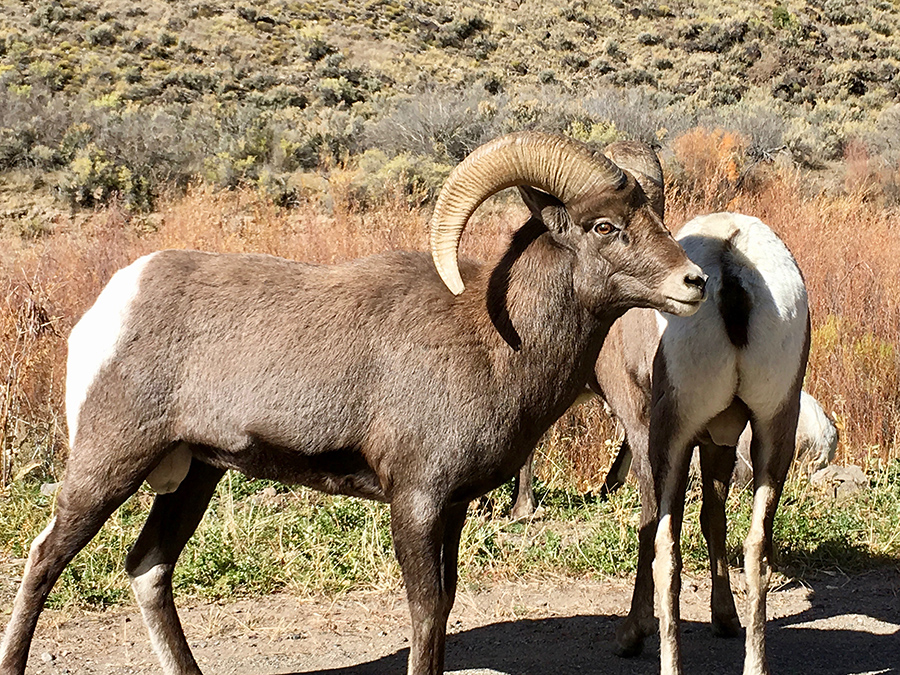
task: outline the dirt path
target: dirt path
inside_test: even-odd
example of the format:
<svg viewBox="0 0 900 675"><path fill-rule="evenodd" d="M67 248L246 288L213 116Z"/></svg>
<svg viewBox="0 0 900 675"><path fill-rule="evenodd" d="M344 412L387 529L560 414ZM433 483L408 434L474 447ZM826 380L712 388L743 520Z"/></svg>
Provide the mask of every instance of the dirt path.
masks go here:
<svg viewBox="0 0 900 675"><path fill-rule="evenodd" d="M381 594L353 593L336 600L300 599L285 595L229 603L196 605L180 611L198 662L208 675L253 675L306 673L357 675L406 672L408 620L406 604L400 591ZM481 590L461 590L452 616L447 651L447 670L469 673L548 674L604 673L617 674L657 673L657 639L649 642L642 657L631 660L616 658L612 651L612 635L630 600L631 580L590 581L565 579L550 581L503 582ZM769 655L773 672L825 675L900 673L900 569L891 569L854 577L824 575L808 587L793 583L769 593ZM49 611L43 615L31 654L28 673L47 675L74 674L128 675L160 672L138 612L131 607L106 612L74 615ZM707 628L709 587L705 579L685 579L681 612L685 618L684 656L687 673L741 673L743 641L714 639ZM3 623L7 620L13 584L9 577L2 579Z"/></svg>

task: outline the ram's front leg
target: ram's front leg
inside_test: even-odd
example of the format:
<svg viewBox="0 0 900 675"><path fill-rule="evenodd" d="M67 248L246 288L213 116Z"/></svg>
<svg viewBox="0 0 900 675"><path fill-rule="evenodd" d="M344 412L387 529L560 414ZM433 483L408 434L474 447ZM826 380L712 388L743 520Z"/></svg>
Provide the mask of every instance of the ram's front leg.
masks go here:
<svg viewBox="0 0 900 675"><path fill-rule="evenodd" d="M395 496L391 504L391 522L395 551L400 564L407 592L412 625L412 636L408 668L409 675L438 675L443 672L447 618L454 601L457 579L458 546L467 505L446 506L436 502L433 496L421 491Z"/></svg>

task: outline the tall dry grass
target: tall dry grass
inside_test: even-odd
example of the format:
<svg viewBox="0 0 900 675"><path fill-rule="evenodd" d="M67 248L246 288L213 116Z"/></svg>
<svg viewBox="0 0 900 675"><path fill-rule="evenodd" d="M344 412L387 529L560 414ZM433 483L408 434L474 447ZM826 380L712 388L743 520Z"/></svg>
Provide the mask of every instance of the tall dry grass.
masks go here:
<svg viewBox="0 0 900 675"><path fill-rule="evenodd" d="M900 224L897 213L881 210L868 201L862 191L833 198L818 196L804 198L800 177L790 173L769 184L758 196L741 200L735 208L758 215L779 233L794 253L806 279L809 291L813 331L806 387L834 416L842 432L841 452L845 459L864 464L871 459L896 457L900 417L900 356L897 352L900 335Z"/></svg>
<svg viewBox="0 0 900 675"><path fill-rule="evenodd" d="M56 224L53 233L29 242L9 238L0 249L0 443L3 483L28 470L58 478L67 446L62 411L66 335L116 269L149 251L165 247L272 253L295 259L332 263L394 248L426 248L429 208L411 207L403 193L363 209L356 206L340 176L331 185L329 202L314 198L289 209L281 208L252 190L217 191L201 186L188 191L187 196L163 200L153 216L134 216L115 206L101 209L80 220ZM787 169L758 172L750 182L740 175L748 168L734 159L742 141L714 132L694 134L675 146L668 203L668 224L673 230L696 214L727 208L760 217L785 239L805 273L811 299L813 340L806 386L835 418L842 432L841 459L863 463L900 456L900 365L896 349L900 332L900 236L897 213L879 208L871 199L871 186L839 196L809 194L803 174ZM601 483L618 432L599 405L589 404L563 418L548 434L539 463L539 474L550 483L589 489ZM524 210L512 199L499 198L481 208L463 241L463 253L485 260L497 259L511 230L523 220Z"/></svg>

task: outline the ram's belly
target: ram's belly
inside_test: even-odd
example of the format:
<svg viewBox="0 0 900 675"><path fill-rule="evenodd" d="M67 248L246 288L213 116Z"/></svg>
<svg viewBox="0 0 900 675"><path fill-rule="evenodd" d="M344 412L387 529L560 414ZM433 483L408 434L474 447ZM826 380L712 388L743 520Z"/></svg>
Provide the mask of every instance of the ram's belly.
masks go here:
<svg viewBox="0 0 900 675"><path fill-rule="evenodd" d="M238 452L225 452L220 449L207 446L200 447L194 452L200 459L220 468L235 470L255 478L275 480L288 484L305 486L330 494L341 494L387 502L388 497L376 473L366 460L361 451L355 448L340 448L325 450L312 454L300 453L293 449L275 446L261 441L254 441Z"/></svg>

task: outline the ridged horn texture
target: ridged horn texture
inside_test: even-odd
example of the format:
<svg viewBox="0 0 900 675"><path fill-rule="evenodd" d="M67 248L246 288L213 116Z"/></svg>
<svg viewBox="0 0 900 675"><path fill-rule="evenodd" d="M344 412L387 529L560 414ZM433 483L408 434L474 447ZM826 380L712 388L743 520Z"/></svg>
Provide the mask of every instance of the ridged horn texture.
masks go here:
<svg viewBox="0 0 900 675"><path fill-rule="evenodd" d="M567 204L591 191L603 190L621 185L624 179L622 171L606 157L585 144L559 135L530 132L521 132L503 136L479 147L454 169L442 187L431 222L431 250L435 265L444 283L456 296L465 289L458 268L458 250L460 238L471 215L484 200L501 190L518 185L529 185L548 193Z"/></svg>
<svg viewBox="0 0 900 675"><path fill-rule="evenodd" d="M637 141L617 141L607 146L604 150L604 154L618 166L633 175L647 196L653 208L661 218L664 218L665 203L664 190L664 179L661 165L657 155L647 144Z"/></svg>

